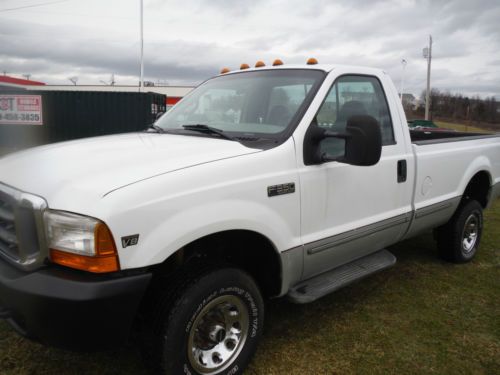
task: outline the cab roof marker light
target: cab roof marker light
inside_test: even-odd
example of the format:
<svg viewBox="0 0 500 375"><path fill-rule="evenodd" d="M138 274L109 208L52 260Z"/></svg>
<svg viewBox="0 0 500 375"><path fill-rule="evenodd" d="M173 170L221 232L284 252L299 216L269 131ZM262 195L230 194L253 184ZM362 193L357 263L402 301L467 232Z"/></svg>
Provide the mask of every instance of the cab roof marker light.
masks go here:
<svg viewBox="0 0 500 375"><path fill-rule="evenodd" d="M283 61L280 59L275 59L272 65L275 66L279 66L283 65Z"/></svg>
<svg viewBox="0 0 500 375"><path fill-rule="evenodd" d="M266 64L262 61L260 60L256 62L255 67L255 68L264 67L265 65Z"/></svg>
<svg viewBox="0 0 500 375"><path fill-rule="evenodd" d="M226 67L225 67L221 69L220 74L225 74L230 72L230 69Z"/></svg>
<svg viewBox="0 0 500 375"><path fill-rule="evenodd" d="M248 64L244 63L240 65L240 70L249 69L250 67Z"/></svg>
<svg viewBox="0 0 500 375"><path fill-rule="evenodd" d="M314 65L318 64L318 60L315 58L312 57L307 60L307 65Z"/></svg>

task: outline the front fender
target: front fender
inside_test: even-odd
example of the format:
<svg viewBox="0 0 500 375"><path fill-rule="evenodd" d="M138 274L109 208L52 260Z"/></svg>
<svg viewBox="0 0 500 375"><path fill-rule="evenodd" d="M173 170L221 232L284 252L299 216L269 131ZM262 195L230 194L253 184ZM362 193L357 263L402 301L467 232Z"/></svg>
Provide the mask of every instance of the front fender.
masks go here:
<svg viewBox="0 0 500 375"><path fill-rule="evenodd" d="M149 179L112 193L104 198L99 206L101 211L92 216L104 219L109 226L117 242L121 265L123 269L149 266L160 263L184 246L207 235L230 230L246 230L256 232L269 239L279 253L301 245L300 230L300 186L296 167L293 141L290 140L276 148L262 152L205 164ZM286 183L295 184L295 190L287 194L269 196L268 187ZM139 240L136 246L121 247L121 237L139 234Z"/></svg>
<svg viewBox="0 0 500 375"><path fill-rule="evenodd" d="M278 252L300 245L300 238L293 228L288 218L284 217L263 204L241 200L227 200L222 202L210 202L180 211L175 215L168 217L165 221L158 225L141 240L140 249L128 254L123 254L124 263L129 267L140 267L148 265L161 263L181 248L196 240L215 233L231 230L246 230L258 233L269 239ZM234 243L235 251L238 247L238 243Z"/></svg>

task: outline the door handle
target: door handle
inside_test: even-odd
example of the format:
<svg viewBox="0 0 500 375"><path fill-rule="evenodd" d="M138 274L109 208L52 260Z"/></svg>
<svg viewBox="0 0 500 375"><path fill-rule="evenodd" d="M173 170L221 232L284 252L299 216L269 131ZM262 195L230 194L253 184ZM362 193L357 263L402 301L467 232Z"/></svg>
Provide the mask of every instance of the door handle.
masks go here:
<svg viewBox="0 0 500 375"><path fill-rule="evenodd" d="M397 181L398 183L402 183L406 181L407 179L407 164L406 160L399 160L397 164Z"/></svg>

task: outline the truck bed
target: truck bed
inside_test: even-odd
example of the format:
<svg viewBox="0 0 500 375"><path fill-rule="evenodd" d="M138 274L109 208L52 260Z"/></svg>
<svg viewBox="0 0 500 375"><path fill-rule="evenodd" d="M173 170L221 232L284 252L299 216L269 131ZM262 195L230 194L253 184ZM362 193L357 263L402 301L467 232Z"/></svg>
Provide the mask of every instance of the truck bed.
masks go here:
<svg viewBox="0 0 500 375"><path fill-rule="evenodd" d="M497 137L500 137L500 133L493 134L485 133L472 133L468 132L448 131L443 131L411 130L410 128L410 136L412 143L419 145L462 141L467 140Z"/></svg>
<svg viewBox="0 0 500 375"><path fill-rule="evenodd" d="M416 215L407 236L412 236L419 233L423 230L437 227L447 222L456 210L470 181L479 174L483 174L493 194L497 196L497 192L500 188L500 134L470 133L447 131L410 130L410 134L415 161L414 167L415 185L413 205ZM487 201L483 201L482 205L486 207Z"/></svg>

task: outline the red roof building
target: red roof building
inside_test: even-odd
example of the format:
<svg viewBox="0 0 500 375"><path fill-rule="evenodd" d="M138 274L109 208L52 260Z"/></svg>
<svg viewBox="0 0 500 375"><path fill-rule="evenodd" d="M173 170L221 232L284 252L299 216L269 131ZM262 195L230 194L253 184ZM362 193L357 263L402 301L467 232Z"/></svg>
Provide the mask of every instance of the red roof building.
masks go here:
<svg viewBox="0 0 500 375"><path fill-rule="evenodd" d="M9 76L5 75L0 75L0 85L5 84L10 86L11 85L20 85L27 86L25 85L32 86L40 86L45 85L45 83L37 81L22 79Z"/></svg>

